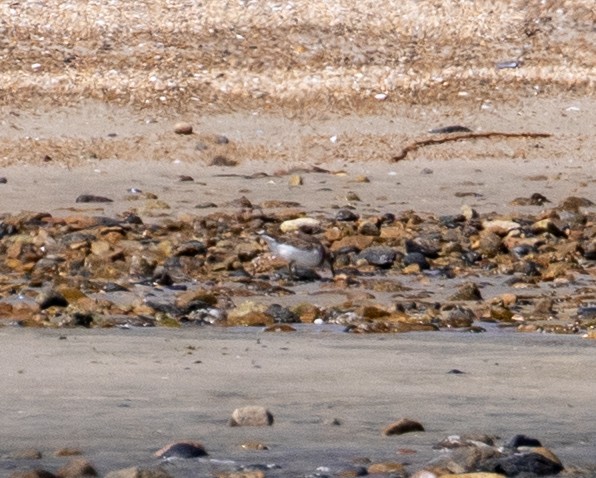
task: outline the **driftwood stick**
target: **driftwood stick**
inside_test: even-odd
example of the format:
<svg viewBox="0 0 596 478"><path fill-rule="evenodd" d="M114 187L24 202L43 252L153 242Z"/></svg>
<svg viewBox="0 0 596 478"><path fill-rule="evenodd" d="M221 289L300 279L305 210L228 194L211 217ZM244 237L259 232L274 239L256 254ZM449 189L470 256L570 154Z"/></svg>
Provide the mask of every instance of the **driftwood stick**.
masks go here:
<svg viewBox="0 0 596 478"><path fill-rule="evenodd" d="M446 136L438 138L429 138L415 141L402 149L396 156L392 157L392 161L396 162L405 159L409 152L415 151L422 147L449 142L458 141L469 139L502 137L503 138L546 138L552 136L550 133L536 133L526 132L518 133L496 132L471 132L469 133L465 133Z"/></svg>

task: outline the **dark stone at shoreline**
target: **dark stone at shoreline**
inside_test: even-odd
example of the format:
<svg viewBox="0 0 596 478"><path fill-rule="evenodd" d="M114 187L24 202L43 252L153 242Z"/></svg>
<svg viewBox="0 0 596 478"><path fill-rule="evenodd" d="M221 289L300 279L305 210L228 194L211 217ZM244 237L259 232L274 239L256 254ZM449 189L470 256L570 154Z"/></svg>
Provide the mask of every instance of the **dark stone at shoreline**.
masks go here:
<svg viewBox="0 0 596 478"><path fill-rule="evenodd" d="M528 447L541 447L542 445L539 440L522 434L517 434L505 445L509 448Z"/></svg>

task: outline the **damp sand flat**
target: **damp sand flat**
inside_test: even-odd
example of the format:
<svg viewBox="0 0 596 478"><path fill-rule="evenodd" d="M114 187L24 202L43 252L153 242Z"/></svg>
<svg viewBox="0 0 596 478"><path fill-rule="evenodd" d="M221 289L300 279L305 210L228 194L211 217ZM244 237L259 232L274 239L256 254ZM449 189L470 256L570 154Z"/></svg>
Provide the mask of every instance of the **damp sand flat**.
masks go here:
<svg viewBox="0 0 596 478"><path fill-rule="evenodd" d="M596 390L592 377L596 362L593 343L578 337L488 332L484 334L442 333L360 336L341 333L339 329L308 326L292 334L261 333L260 329L221 329L197 328L182 330L20 330L4 328L0 332L0 360L3 365L2 404L2 454L34 446L45 453L44 464L60 463L50 452L63 447L79 447L102 473L120 467L155 463L152 453L172 440L189 439L203 441L212 459L231 460L241 464L275 463L283 467L272 476L312 472L319 466L340 467L363 455L378 460L409 462L412 471L439 453L430 448L446 435L474 432L494 434L506 438L521 432L538 438L561 458L565 465L593 466L596 432L593 426L593 398ZM225 424L234 408L250 404L266 405L276 417L274 426L266 428L230 428ZM393 437L381 437L383 427L401 416L421 421L428 431ZM167 465L174 476L209 476L218 465L208 462ZM246 452L238 446L250 438L268 444L270 451ZM417 453L403 457L395 453L398 448L414 449ZM16 463L2 460L3 474ZM465 374L449 374L452 369L459 369ZM341 421L339 426L329 424L334 419Z"/></svg>

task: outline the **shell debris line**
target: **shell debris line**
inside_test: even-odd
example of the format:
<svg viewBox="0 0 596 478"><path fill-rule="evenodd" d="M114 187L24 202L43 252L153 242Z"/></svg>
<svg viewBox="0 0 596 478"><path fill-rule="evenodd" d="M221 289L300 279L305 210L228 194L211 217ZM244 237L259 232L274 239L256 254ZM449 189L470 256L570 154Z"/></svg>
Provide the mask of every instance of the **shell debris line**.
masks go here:
<svg viewBox="0 0 596 478"><path fill-rule="evenodd" d="M336 109L369 109L400 101L430 102L463 98L498 99L554 91L593 93L595 77L593 38L594 9L590 0L555 2L495 2L483 0L473 2L396 0L384 2L382 15L372 1L357 2L333 1L292 2L284 5L271 1L253 2L130 2L122 3L27 0L0 4L0 83L5 94L0 96L1 104L41 102L64 105L85 97L140 107L189 109L195 107L226 109L239 106L312 105L321 102ZM500 68L494 65L515 61L516 68Z"/></svg>

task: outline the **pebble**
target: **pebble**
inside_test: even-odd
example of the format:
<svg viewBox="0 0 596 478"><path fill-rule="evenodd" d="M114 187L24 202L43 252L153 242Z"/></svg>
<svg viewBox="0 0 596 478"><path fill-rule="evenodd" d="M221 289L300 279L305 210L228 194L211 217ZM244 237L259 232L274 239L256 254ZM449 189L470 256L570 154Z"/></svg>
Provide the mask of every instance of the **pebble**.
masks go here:
<svg viewBox="0 0 596 478"><path fill-rule="evenodd" d="M423 425L417 421L406 418L403 418L399 420L388 425L383 431L383 435L387 436L396 435L400 435L413 432L420 431L425 431Z"/></svg>
<svg viewBox="0 0 596 478"><path fill-rule="evenodd" d="M214 139L215 144L222 145L226 145L230 143L230 142L229 138L224 135L216 135Z"/></svg>
<svg viewBox="0 0 596 478"><path fill-rule="evenodd" d="M467 282L458 288L457 292L448 299L451 301L482 301L482 296L478 287L475 283L471 282Z"/></svg>
<svg viewBox="0 0 596 478"><path fill-rule="evenodd" d="M9 475L9 478L60 478L54 474L46 470L40 469L34 469L27 471L20 471L14 472Z"/></svg>
<svg viewBox="0 0 596 478"><path fill-rule="evenodd" d="M358 254L358 258L366 260L369 264L385 268L391 267L395 261L397 256L397 252L393 249L388 247L382 246L377 246L373 247L367 247Z"/></svg>
<svg viewBox="0 0 596 478"><path fill-rule="evenodd" d="M40 293L36 299L36 303L37 302L41 310L43 310L53 306L58 307L65 307L69 305L68 300L59 292L55 290L48 290Z"/></svg>
<svg viewBox="0 0 596 478"><path fill-rule="evenodd" d="M423 254L418 252L414 252L404 255L403 262L405 266L413 265L414 264L418 266L419 270L426 270L430 268L430 265Z"/></svg>
<svg viewBox="0 0 596 478"><path fill-rule="evenodd" d="M174 125L174 133L180 135L189 135L193 133L193 127L190 123L184 122L179 122Z"/></svg>
<svg viewBox="0 0 596 478"><path fill-rule="evenodd" d="M187 459L207 456L207 453L202 443L189 441L190 442L178 442L167 445L156 452L155 451L155 456L165 459L178 458L183 459Z"/></svg>
<svg viewBox="0 0 596 478"><path fill-rule="evenodd" d="M300 186L304 184L304 180L302 176L297 174L295 175L291 175L288 180L288 185L292 187Z"/></svg>
<svg viewBox="0 0 596 478"><path fill-rule="evenodd" d="M65 465L58 470L57 475L61 478L75 478L94 477L99 475L93 465L87 460L83 458L78 458L70 461Z"/></svg>
<svg viewBox="0 0 596 478"><path fill-rule="evenodd" d="M234 160L225 156L219 155L214 157L210 163L211 167L212 166L233 167L238 165L238 161Z"/></svg>
<svg viewBox="0 0 596 478"><path fill-rule="evenodd" d="M279 228L283 233L287 233L305 229L312 231L317 231L320 227L320 221L316 219L308 217L302 217L298 218L284 221L280 224Z"/></svg>
<svg viewBox="0 0 596 478"><path fill-rule="evenodd" d="M228 424L233 427L238 426L255 426L259 427L264 426L269 426L273 425L274 419L272 414L265 407L259 406L245 406L247 407L238 408L234 410Z"/></svg>
<svg viewBox="0 0 596 478"><path fill-rule="evenodd" d="M37 449L33 448L28 448L30 449L25 449L16 451L9 454L10 459L23 459L30 460L41 459L43 455L41 451Z"/></svg>
<svg viewBox="0 0 596 478"><path fill-rule="evenodd" d="M338 221L356 221L359 219L359 215L352 211L352 210L343 208L345 209L339 209L334 218Z"/></svg>
<svg viewBox="0 0 596 478"><path fill-rule="evenodd" d="M161 467L143 467L136 466L128 468L112 471L105 475L105 478L172 478L174 477Z"/></svg>
<svg viewBox="0 0 596 478"><path fill-rule="evenodd" d="M75 201L77 203L109 203L113 202L113 200L109 198L102 196L87 194L82 194L77 197Z"/></svg>

